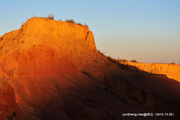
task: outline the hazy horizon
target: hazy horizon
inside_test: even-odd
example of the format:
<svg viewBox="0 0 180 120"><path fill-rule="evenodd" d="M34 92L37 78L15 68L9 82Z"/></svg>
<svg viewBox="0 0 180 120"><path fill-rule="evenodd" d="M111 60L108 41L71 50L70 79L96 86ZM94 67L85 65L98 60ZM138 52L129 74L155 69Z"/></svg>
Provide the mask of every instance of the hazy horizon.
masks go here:
<svg viewBox="0 0 180 120"><path fill-rule="evenodd" d="M103 0L95 1L89 1L91 2L80 0L74 1L70 0L66 1L50 0L41 1L43 0L35 1L36 0L26 1L21 0L17 1L10 0L8 1L0 1L0 12L1 16L0 25L0 36L6 33L20 28L22 24L26 22L28 18L35 16L40 17L46 17L49 13L55 15L55 21L60 19L64 21L71 18L75 20L75 22L80 22L83 24L88 24L91 31L93 31L95 39L97 49L98 49L105 53L105 55L110 56L114 58L126 59L128 60L135 59L140 62L153 63L157 62L162 63L173 63L180 64L180 46L180 1L176 0L146 0L148 1L140 0L123 0L101 1Z"/></svg>

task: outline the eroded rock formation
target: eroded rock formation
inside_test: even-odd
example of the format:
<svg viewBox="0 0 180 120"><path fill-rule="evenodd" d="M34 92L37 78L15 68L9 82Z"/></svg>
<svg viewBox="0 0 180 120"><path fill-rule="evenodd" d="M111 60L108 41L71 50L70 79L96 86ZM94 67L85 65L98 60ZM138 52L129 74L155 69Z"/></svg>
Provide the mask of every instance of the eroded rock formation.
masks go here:
<svg viewBox="0 0 180 120"><path fill-rule="evenodd" d="M122 116L123 113L136 112L146 113L153 112L172 112L176 115L172 117L148 117L144 119L178 119L180 95L180 84L173 80L169 79L165 76L152 74L124 65L105 56L97 51L92 31L89 30L87 26L79 25L74 23L59 21L43 18L31 18L18 30L7 33L0 38L0 80L4 79L11 85L15 92L14 94L8 94L9 98L15 94L16 97L12 97L15 102L12 104L19 106L22 113L18 118L19 119L34 120L41 119L45 120L54 119L60 119L66 120L75 119L97 120L101 119L103 120L136 119L132 117L128 118ZM11 107L10 102L7 106Z"/></svg>

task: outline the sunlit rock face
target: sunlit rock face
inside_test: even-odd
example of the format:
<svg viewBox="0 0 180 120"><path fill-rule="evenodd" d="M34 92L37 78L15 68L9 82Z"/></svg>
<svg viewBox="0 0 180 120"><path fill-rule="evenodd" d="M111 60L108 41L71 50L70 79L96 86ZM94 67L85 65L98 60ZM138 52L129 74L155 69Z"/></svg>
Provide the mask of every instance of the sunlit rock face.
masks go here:
<svg viewBox="0 0 180 120"><path fill-rule="evenodd" d="M83 54L90 53L94 53L96 50L93 34L88 28L87 26L79 25L73 23L69 23L60 21L56 21L48 19L40 18L31 18L18 30L8 33L1 37L1 59L2 66L1 70L2 72L1 76L13 76L15 77L27 75L56 74L67 71L73 71L71 70L63 70L66 69L71 69L72 66L68 64L70 67L63 68L60 64L64 65L69 62L73 59L77 59ZM86 61L86 58L81 57ZM65 59L64 61L61 59Z"/></svg>
<svg viewBox="0 0 180 120"><path fill-rule="evenodd" d="M69 22L57 21L51 19L34 17L30 19L18 30L7 33L0 38L0 80L4 80L7 81L9 91L3 100L5 101L2 105L8 106L7 114L1 112L1 107L0 110L0 114L4 120L9 116L13 119L38 120L60 119L64 120L77 119L84 119L89 120L96 119L108 120L129 119L122 116L123 113L134 112L148 113L151 112L172 112L177 115L172 118L177 120L180 106L180 86L179 82L170 79L163 75L159 75L151 74L130 66L121 64L117 61L105 56L97 51L93 34L91 30L86 26ZM170 119L173 117L159 117L156 119ZM4 97L4 92L0 91L0 96ZM156 118L150 116L149 119ZM4 86L2 90L6 90ZM5 83L1 81L2 84Z"/></svg>

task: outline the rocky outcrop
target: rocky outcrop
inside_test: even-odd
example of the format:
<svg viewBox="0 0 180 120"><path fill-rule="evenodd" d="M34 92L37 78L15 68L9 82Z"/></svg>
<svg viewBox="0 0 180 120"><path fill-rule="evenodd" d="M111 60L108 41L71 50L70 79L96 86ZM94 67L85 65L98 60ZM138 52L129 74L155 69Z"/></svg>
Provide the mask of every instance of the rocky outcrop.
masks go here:
<svg viewBox="0 0 180 120"><path fill-rule="evenodd" d="M94 119L112 120L121 119L128 119L122 116L123 113L134 112L167 112L171 111L178 115L178 111L180 98L176 96L180 96L180 84L162 75L154 75L129 66L121 64L105 56L97 51L92 31L86 26L80 25L74 23L59 21L43 18L39 18L35 17L30 19L18 30L7 33L0 38L0 79L6 80L13 87L16 97L16 101L22 111L23 115L20 119L26 119L35 120L40 119L44 120L55 119L62 119L66 120L73 119L85 119L89 120ZM168 119L170 117L158 117L157 119ZM149 119L156 119L155 117L148 118ZM12 106L9 102L7 106ZM178 119L178 116L174 117Z"/></svg>

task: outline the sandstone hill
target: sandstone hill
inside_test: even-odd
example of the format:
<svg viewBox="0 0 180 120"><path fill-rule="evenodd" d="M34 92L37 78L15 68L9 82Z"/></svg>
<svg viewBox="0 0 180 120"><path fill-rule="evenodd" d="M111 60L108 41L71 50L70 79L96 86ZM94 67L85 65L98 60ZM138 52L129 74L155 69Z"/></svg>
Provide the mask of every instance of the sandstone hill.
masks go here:
<svg viewBox="0 0 180 120"><path fill-rule="evenodd" d="M122 64L117 61L105 56L97 51L92 31L86 26L73 23L53 20L45 18L34 17L30 19L18 30L7 33L0 38L0 119L5 120L78 120L121 120L146 119L162 120L179 119L180 97L180 83L163 75L149 73L138 69L138 68ZM172 116L166 116L136 117L132 117L122 116L123 113L173 113Z"/></svg>

